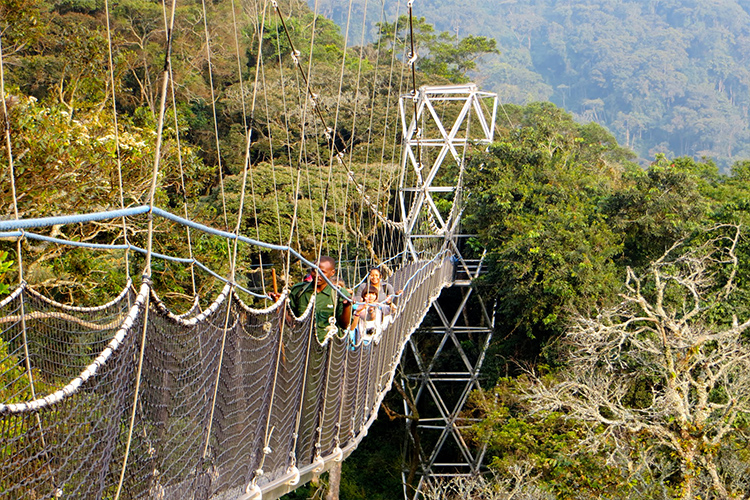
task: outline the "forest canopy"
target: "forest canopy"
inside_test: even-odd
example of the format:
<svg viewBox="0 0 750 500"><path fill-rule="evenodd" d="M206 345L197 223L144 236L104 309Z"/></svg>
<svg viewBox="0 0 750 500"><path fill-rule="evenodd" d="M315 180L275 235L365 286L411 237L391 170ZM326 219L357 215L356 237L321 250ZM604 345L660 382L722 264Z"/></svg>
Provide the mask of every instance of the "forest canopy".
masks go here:
<svg viewBox="0 0 750 500"><path fill-rule="evenodd" d="M486 424L468 431L466 439L487 439L491 466L501 484L510 484L519 469L546 495L623 493L636 499L642 485L666 496L719 484L727 491L740 491L747 476L747 395L736 377L706 385L704 363L745 360L750 296L750 159L750 137L745 123L750 101L746 71L739 66L748 40L745 12L732 2L631 2L473 1L457 9L446 0L419 0L431 18L417 16L416 84L449 84L480 76L484 88L498 90L503 101L494 145L467 155L464 229L473 235L466 252L486 253L488 271L476 287L494 301L495 338L472 409ZM397 175L399 126L393 102L413 89L407 75L409 46L404 17L381 18L371 37L358 46L331 21L313 13L302 0L284 2L286 26L257 12L241 13L241 44L233 40L230 2L214 2L209 9L215 58L194 49L206 43L198 4L180 5L173 48L176 105L168 114L162 154L173 153L182 140L183 162L165 161L159 181L157 203L176 211L189 199L193 219L221 228L239 214L242 172L253 174L255 212L238 221L241 231L275 243L294 235L293 244L309 256L319 247L370 259L384 239L367 220L371 208L344 195L352 184L332 158L332 151L346 151L355 178L372 194L376 208L393 217L391 195ZM5 155L0 161L0 209L8 217L16 200L24 218L119 207L116 150L120 149L124 205L144 204L155 154L154 140L165 40L158 3L126 0L113 7L113 79L108 73L108 43L101 1L0 0L9 112L21 198L12 201ZM40 245L28 247L28 282L43 289L52 275L67 278L56 299L97 304L123 282L121 263ZM639 322L671 327L678 345L660 344L680 353L687 371L660 372L658 355L640 357L632 346L658 344L654 333ZM691 284L677 268L695 254L709 264L709 277L696 272L688 276L706 298L683 331L672 326L691 299ZM618 398L602 401L568 389L584 371L593 377L615 368L625 390L595 380ZM674 399L676 376L708 393L696 399L694 390L685 389L686 409L726 411L703 420L669 414L663 393ZM330 131L305 113L306 92L294 60L309 62L317 106L338 120ZM191 298L188 273L165 264L155 270L155 281L185 305ZM120 226L82 225L65 230L70 239L106 243L122 241ZM196 240L197 253L224 272L226 247L213 238ZM185 252L185 236L163 224L160 252ZM262 256L242 254L238 263L238 280L249 284ZM655 301L669 305L665 314L628 321ZM700 447L699 439L715 440L715 429L697 428L706 422L732 438L728 443ZM246 114L243 98L253 94L264 104L263 112ZM592 332L601 334L600 359L585 354ZM9 283L13 254L0 250L0 272ZM656 420L665 429L642 431L634 414ZM664 277L689 288L669 288L660 298L658 280ZM633 426L633 432L613 432L615 417ZM288 194L303 172L307 176L299 193ZM299 51L315 39L318 49L310 55ZM374 498L352 486L352 498ZM207 296L211 285L198 280L199 291ZM394 445L382 446L393 464ZM117 108L110 107L110 90L117 96ZM730 389L742 405L734 411ZM375 156L379 177L370 167Z"/></svg>

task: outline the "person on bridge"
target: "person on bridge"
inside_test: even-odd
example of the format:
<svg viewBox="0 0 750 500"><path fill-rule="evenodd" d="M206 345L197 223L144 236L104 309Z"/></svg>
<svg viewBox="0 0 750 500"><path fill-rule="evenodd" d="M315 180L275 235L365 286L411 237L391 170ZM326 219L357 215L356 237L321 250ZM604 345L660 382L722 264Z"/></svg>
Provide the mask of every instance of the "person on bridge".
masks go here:
<svg viewBox="0 0 750 500"><path fill-rule="evenodd" d="M361 292L361 297L364 303L359 309L352 321L350 328L354 333L353 345L357 345L362 338L367 344L375 338L376 342L379 340L379 335L390 320L391 309L390 305L377 302L378 294L378 289L372 286L365 289Z"/></svg>
<svg viewBox="0 0 750 500"><path fill-rule="evenodd" d="M296 317L300 317L306 310L313 296L316 296L315 303L314 320L318 341L323 342L330 331L339 327L345 328L349 325L351 317L351 291L346 289L340 281L336 279L336 260L329 256L322 256L311 271L312 280L304 280L291 286L289 296L289 303L291 311ZM324 276L332 283L338 284L346 294L346 297L341 297L334 288L329 285ZM280 294L273 292L269 294L274 300L278 300Z"/></svg>
<svg viewBox="0 0 750 500"><path fill-rule="evenodd" d="M382 275L381 270L377 267L372 267L366 280L357 290L357 294L364 297L363 293L371 287L376 289L378 294L375 302L386 304L392 307L396 304L393 303L395 296L394 287L390 284L382 281ZM399 290L398 294L402 294L403 290Z"/></svg>

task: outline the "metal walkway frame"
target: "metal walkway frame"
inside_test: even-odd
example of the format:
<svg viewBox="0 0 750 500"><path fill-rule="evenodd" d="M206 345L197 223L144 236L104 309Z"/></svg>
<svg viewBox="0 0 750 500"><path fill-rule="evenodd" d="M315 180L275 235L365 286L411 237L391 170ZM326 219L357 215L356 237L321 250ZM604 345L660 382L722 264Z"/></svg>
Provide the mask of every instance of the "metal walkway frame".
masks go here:
<svg viewBox="0 0 750 500"><path fill-rule="evenodd" d="M409 340L401 362L403 372L400 382L404 394L410 394L411 401L403 400L407 424L404 453L419 453L419 470L402 470L405 499L419 499L433 481L480 474L487 444L468 443L461 432L478 421L463 414L471 392L480 388L479 379L493 332L493 316L471 283L482 271L483 259L467 260L462 256L460 240L468 236L460 233L460 220L462 212L462 188L467 150L470 146L487 147L493 140L498 103L497 94L479 91L475 84L423 87L415 94L402 96L399 102L404 137L399 194L399 200L405 231L407 253L416 259L424 247L439 241L455 255L453 294L460 294L461 299L448 298L442 306L439 299L431 307L440 324L421 328ZM471 357L464 346L468 338L479 350ZM409 366L417 368L409 374ZM454 121L445 125L446 118Z"/></svg>

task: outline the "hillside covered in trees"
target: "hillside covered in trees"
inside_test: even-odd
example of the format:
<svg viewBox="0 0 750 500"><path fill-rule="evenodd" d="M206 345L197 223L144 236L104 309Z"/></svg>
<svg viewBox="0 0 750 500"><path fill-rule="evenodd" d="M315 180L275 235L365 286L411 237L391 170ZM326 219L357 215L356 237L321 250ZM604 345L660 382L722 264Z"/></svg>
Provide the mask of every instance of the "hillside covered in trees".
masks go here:
<svg viewBox="0 0 750 500"><path fill-rule="evenodd" d="M750 48L750 13L745 2L734 0L575 0L562 2L551 0L474 0L470 2L455 0L420 0L414 3L414 12L441 30L460 37L478 35L496 39L499 54L483 58L472 77L486 89L498 92L503 102L523 104L534 101L550 101L572 113L581 122L594 121L606 127L622 145L636 151L643 165L660 153L669 157L684 156L712 158L725 173L733 161L750 158L750 130L748 126L748 111L750 103L750 74L747 67L747 55ZM317 1L320 11L345 26L349 10L333 0ZM353 2L351 23L361 22L364 2ZM380 8L369 3L367 20L378 19ZM390 6L389 14L394 15L395 6Z"/></svg>

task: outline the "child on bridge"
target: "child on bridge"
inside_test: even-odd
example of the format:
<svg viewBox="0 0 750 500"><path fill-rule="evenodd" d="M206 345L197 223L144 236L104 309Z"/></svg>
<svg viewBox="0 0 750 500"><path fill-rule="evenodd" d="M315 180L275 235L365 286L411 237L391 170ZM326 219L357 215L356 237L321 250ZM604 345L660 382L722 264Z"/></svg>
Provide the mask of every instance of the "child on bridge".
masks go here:
<svg viewBox="0 0 750 500"><path fill-rule="evenodd" d="M378 289L372 286L362 289L361 296L364 303L354 317L350 328L354 333L354 338L351 340L354 346L358 345L361 339L366 346L372 341L378 344L382 330L390 322L391 306L385 303L378 303Z"/></svg>

